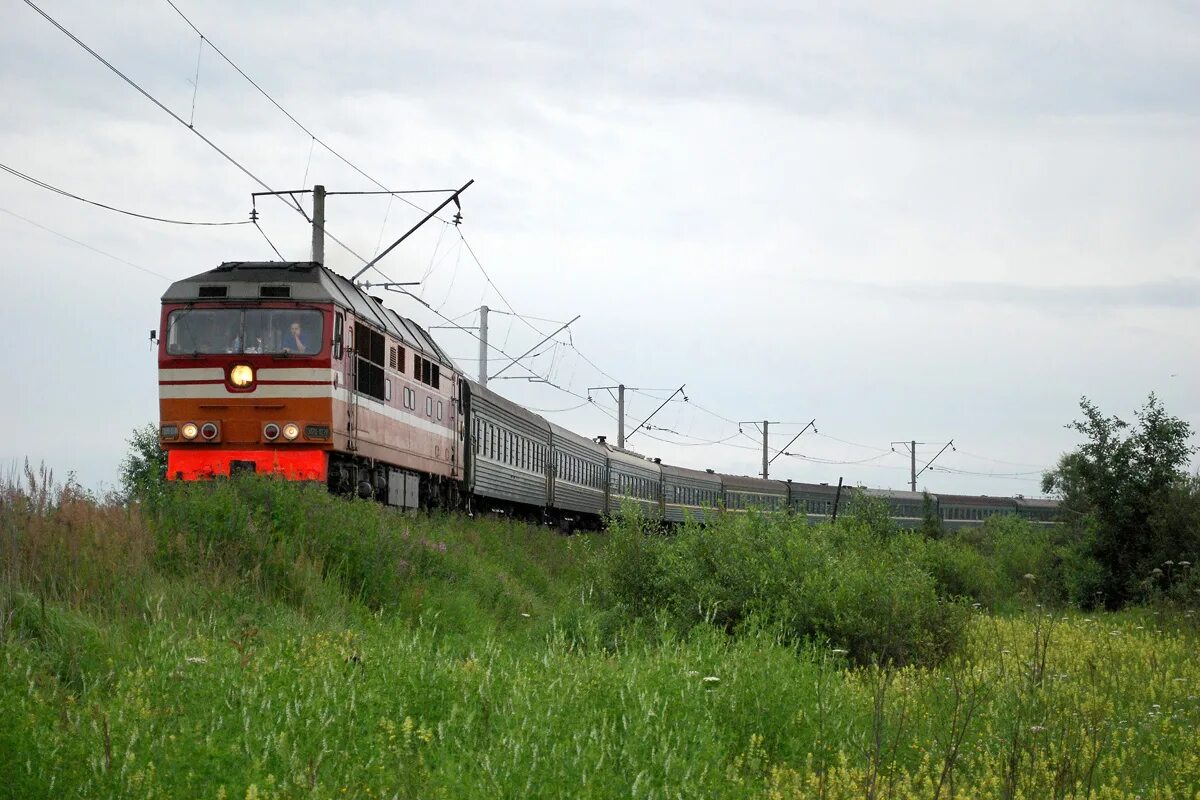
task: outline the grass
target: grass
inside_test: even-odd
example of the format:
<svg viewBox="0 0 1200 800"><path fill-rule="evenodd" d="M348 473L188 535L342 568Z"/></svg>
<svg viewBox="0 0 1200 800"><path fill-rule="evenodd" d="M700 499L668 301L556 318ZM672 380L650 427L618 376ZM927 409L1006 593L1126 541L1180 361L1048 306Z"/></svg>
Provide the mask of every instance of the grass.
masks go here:
<svg viewBox="0 0 1200 800"><path fill-rule="evenodd" d="M1015 586L1001 615L951 599L932 575L915 570L929 555L920 541L848 520L837 530L813 529L799 545L786 520L763 517L709 530L710 550L692 529L668 538L642 535L637 520L623 520L607 535L566 537L503 520L404 516L268 481L184 490L158 512L144 514L32 475L0 491L0 797L727 797L731 798L1192 797L1200 786L1198 623L1188 610L1146 609L1096 616L1039 603L1032 586ZM845 630L892 630L845 595L821 594L836 582L812 577L835 554L843 570L902 569L908 589L922 587L921 608L950 608L963 625L936 655L888 661L868 643L837 639ZM800 548L809 560L774 580L799 598L825 597L821 627L799 625L791 603L772 604L753 591L760 568L779 572L786 546ZM640 583L617 579L640 564Z"/></svg>

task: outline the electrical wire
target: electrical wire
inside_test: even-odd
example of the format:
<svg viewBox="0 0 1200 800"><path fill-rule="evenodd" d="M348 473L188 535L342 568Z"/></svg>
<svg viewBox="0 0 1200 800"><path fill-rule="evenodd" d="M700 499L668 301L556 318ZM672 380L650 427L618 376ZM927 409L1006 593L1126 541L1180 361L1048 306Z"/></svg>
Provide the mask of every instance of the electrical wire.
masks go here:
<svg viewBox="0 0 1200 800"><path fill-rule="evenodd" d="M537 413L563 413L577 410L590 404L590 401L585 401L579 404L565 408L557 409L551 409L527 407L527 410Z"/></svg>
<svg viewBox="0 0 1200 800"><path fill-rule="evenodd" d="M1002 464L1007 466L1030 467L1038 466L1036 464L1021 462L1014 462L991 458L978 455L967 452L957 448L956 452L957 454L980 460L998 464Z"/></svg>
<svg viewBox="0 0 1200 800"><path fill-rule="evenodd" d="M302 206L293 199L290 205L283 195L276 193L269 185L234 158L196 128L186 122L136 82L63 26L31 0L24 0L25 3L72 41L174 120L197 136L207 145L240 171L273 196L295 210L311 223L312 221L304 211ZM349 253L359 259L365 264L367 260L322 226L322 232Z"/></svg>
<svg viewBox="0 0 1200 800"><path fill-rule="evenodd" d="M350 161L303 124L236 64L201 31L179 8L172 0L165 0L184 21L195 32L204 39L205 43L264 97L310 138L354 171L388 194L393 195L414 208L424 213L428 213L424 208L410 201L399 193L394 192Z"/></svg>
<svg viewBox="0 0 1200 800"><path fill-rule="evenodd" d="M273 251L274 251L281 261L285 260L276 247L256 220L254 223L255 227L266 241Z"/></svg>
<svg viewBox="0 0 1200 800"><path fill-rule="evenodd" d="M123 209L88 199L55 186L0 162L0 169L18 178L39 187L69 198L104 209L132 217L169 224L193 226L233 226L250 224L250 220L214 222L204 221L192 221L173 219L144 214Z"/></svg>
<svg viewBox="0 0 1200 800"><path fill-rule="evenodd" d="M111 254L45 226L7 209L0 207L1 212L67 241L110 259L114 260L137 270L160 278L169 282L173 279L163 274Z"/></svg>
<svg viewBox="0 0 1200 800"><path fill-rule="evenodd" d="M893 450L866 445L836 437L826 434L814 431L814 435L844 444L865 449L874 450L889 453L894 452Z"/></svg>

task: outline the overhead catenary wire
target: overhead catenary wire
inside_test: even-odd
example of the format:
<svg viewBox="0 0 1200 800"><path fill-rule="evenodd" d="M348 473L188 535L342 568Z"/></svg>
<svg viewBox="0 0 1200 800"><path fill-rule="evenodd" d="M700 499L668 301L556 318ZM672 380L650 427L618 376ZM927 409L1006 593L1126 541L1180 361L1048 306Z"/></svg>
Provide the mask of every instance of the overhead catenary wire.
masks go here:
<svg viewBox="0 0 1200 800"><path fill-rule="evenodd" d="M252 220L224 221L203 221L172 219L131 211L86 198L51 184L0 162L0 169L24 181L62 196L117 213L141 219L169 224L191 226L233 226L250 224Z"/></svg>
<svg viewBox="0 0 1200 800"><path fill-rule="evenodd" d="M278 249L273 243L266 233L256 221L254 221L254 225L270 247L274 251L281 261L285 260Z"/></svg>
<svg viewBox="0 0 1200 800"><path fill-rule="evenodd" d="M165 0L192 30L204 39L205 43L276 108L301 130L309 136L312 141L320 145L332 155L361 176L387 193L397 197L415 209L426 213L425 209L403 197L401 193L393 191L349 160L301 122L269 93L234 62L208 37L192 22L172 0Z"/></svg>
<svg viewBox="0 0 1200 800"><path fill-rule="evenodd" d="M0 212L8 215L76 245L140 271L167 281L172 281L170 277L146 267L137 264L107 252L34 221L0 206Z"/></svg>
<svg viewBox="0 0 1200 800"><path fill-rule="evenodd" d="M303 216L311 224L311 220L301 205L292 198L292 202L288 203L284 195L277 193L264 181L192 125L184 120L140 85L71 32L31 0L23 0L26 4L82 49L106 67L166 114L198 137L207 145L254 182ZM365 263L367 260L323 227L324 234L348 252Z"/></svg>

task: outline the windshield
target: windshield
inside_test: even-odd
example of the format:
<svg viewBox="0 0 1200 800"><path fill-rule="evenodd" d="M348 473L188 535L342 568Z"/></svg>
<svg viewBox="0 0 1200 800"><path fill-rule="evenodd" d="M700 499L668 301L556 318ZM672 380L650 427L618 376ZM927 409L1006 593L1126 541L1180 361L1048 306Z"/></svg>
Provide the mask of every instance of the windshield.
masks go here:
<svg viewBox="0 0 1200 800"><path fill-rule="evenodd" d="M168 320L167 353L174 355L203 354L282 354L314 354L320 351L323 343L323 315L317 310L284 309L185 309L171 312Z"/></svg>

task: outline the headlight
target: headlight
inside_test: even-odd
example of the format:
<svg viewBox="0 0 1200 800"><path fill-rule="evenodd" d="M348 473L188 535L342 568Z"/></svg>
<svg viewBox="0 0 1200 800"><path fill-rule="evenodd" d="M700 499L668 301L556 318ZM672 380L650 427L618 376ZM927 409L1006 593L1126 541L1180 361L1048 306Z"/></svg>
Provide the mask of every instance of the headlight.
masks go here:
<svg viewBox="0 0 1200 800"><path fill-rule="evenodd" d="M245 364L237 364L232 367L230 371L230 382L233 386L243 388L248 386L254 382L254 372L252 367Z"/></svg>
<svg viewBox="0 0 1200 800"><path fill-rule="evenodd" d="M271 441L277 439L280 434L280 427L275 423L267 423L263 429L263 434L265 438Z"/></svg>
<svg viewBox="0 0 1200 800"><path fill-rule="evenodd" d="M211 440L217 436L218 432L217 426L211 422L206 422L201 427L200 432L204 439Z"/></svg>
<svg viewBox="0 0 1200 800"><path fill-rule="evenodd" d="M198 426L194 423L190 422L184 424L181 429L181 432L184 439L191 440L195 439L199 432Z"/></svg>
<svg viewBox="0 0 1200 800"><path fill-rule="evenodd" d="M282 431L284 438L290 441L295 439L299 436L300 430L298 425L294 423L288 423L283 426Z"/></svg>

